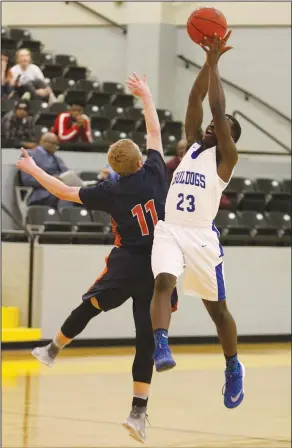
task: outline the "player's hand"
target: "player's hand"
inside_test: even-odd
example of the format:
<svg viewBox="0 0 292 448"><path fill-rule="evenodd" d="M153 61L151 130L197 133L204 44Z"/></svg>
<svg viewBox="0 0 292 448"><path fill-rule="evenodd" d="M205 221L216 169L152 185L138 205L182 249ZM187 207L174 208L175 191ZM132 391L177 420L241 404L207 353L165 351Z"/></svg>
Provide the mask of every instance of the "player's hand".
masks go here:
<svg viewBox="0 0 292 448"><path fill-rule="evenodd" d="M147 96L151 96L151 93L149 88L147 84L147 78L145 74L144 74L142 79L135 73L133 73L133 76L129 76L127 81L126 83L131 93L136 96L141 98Z"/></svg>
<svg viewBox="0 0 292 448"><path fill-rule="evenodd" d="M22 158L17 161L16 166L19 169L29 174L33 174L35 171L37 167L37 166L34 160L29 155L27 151L23 148L21 148L22 156Z"/></svg>
<svg viewBox="0 0 292 448"><path fill-rule="evenodd" d="M201 46L203 50L204 50L207 56L207 64L211 66L213 65L213 66L217 64L221 55L222 55L233 48L232 46L227 46L228 39L230 38L232 31L230 30L226 35L224 38L218 38L217 34L214 34L214 37L212 39L208 38L205 37L202 44L201 42Z"/></svg>

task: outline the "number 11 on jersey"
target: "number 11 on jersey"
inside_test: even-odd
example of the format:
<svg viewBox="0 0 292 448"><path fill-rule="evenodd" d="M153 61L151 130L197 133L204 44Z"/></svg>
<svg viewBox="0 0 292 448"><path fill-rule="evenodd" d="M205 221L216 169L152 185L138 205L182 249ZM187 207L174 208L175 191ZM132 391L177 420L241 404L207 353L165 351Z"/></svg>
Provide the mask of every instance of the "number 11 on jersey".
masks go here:
<svg viewBox="0 0 292 448"><path fill-rule="evenodd" d="M143 208L141 204L138 204L131 210L133 217L137 217L139 225L141 230L142 236L144 236L149 235L149 229L146 221L145 214ZM153 199L150 199L144 206L146 213L150 212L154 227L157 224L158 220L157 212L156 211L155 204Z"/></svg>

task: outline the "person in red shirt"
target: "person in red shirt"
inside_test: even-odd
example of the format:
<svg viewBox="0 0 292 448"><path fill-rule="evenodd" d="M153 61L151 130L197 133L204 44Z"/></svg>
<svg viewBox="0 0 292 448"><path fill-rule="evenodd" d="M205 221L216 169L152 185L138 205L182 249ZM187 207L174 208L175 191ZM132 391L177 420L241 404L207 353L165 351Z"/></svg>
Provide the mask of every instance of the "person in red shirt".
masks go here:
<svg viewBox="0 0 292 448"><path fill-rule="evenodd" d="M93 143L90 121L89 117L84 114L84 104L71 104L69 107L67 112L63 112L58 115L51 131L52 133L56 134L62 144L63 143L81 141L89 143Z"/></svg>
<svg viewBox="0 0 292 448"><path fill-rule="evenodd" d="M185 154L187 150L187 141L185 140L180 140L177 145L176 151L176 155L166 163L168 176L168 186L171 183L173 175L174 172L180 163Z"/></svg>

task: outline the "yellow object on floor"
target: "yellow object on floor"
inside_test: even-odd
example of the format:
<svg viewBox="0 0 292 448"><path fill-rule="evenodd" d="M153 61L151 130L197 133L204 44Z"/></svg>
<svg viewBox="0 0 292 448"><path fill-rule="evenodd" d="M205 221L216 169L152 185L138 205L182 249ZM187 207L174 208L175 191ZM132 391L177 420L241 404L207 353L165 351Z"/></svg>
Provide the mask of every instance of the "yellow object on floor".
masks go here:
<svg viewBox="0 0 292 448"><path fill-rule="evenodd" d="M2 342L15 342L32 341L36 341L41 339L41 330L37 328L33 328L19 327L20 317L20 312L19 308L15 307L2 307Z"/></svg>

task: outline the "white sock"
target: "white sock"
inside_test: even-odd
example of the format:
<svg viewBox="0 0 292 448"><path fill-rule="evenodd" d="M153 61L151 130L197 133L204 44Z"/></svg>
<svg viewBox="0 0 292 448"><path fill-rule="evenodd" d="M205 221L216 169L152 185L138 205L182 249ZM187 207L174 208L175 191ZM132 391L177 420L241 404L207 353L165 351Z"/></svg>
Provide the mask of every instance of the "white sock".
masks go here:
<svg viewBox="0 0 292 448"><path fill-rule="evenodd" d="M145 400L149 399L148 398L148 395L140 393L135 393L134 392L133 397L138 398Z"/></svg>
<svg viewBox="0 0 292 448"><path fill-rule="evenodd" d="M64 348L64 345L59 344L56 339L55 337L53 340L54 341L52 341L55 346L60 349L60 350Z"/></svg>

